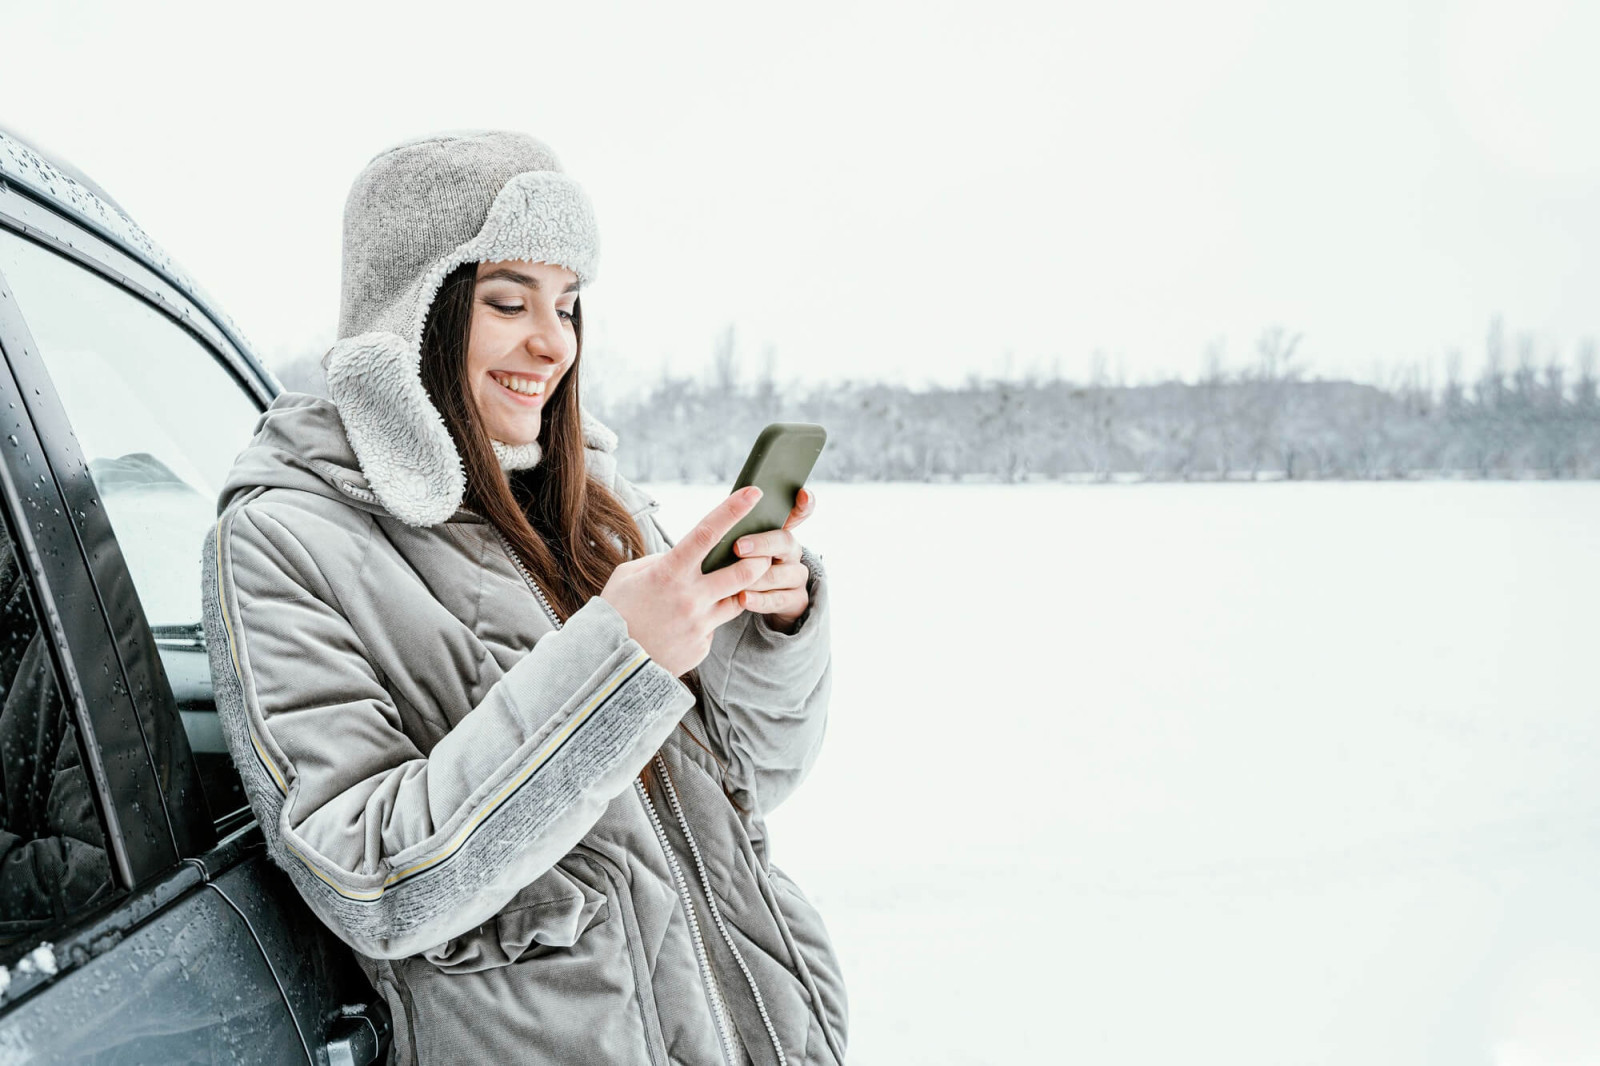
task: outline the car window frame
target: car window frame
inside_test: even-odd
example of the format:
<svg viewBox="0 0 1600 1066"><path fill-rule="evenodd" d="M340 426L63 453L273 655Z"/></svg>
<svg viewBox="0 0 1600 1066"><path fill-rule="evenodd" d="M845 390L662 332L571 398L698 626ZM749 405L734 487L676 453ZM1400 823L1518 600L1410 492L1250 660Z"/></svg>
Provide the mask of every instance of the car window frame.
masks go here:
<svg viewBox="0 0 1600 1066"><path fill-rule="evenodd" d="M69 644L80 655L113 652L113 669L93 671L105 684L95 699L86 695L86 725L82 742L93 754L115 823L109 821L130 887L150 881L182 860L198 857L216 844L219 830L201 788L195 760L147 618L68 416L18 305L0 276L0 347L21 411L25 411L33 454L42 456L60 511L48 543L75 544L77 552L58 551L55 557L78 556L84 572L69 580L76 602L94 604L101 644L96 650L90 628L81 629ZM210 313L163 276L73 220L0 181L0 228L68 260L149 306L183 329L261 411L276 396L278 385L259 363L234 346ZM247 816L222 827L226 832L251 823Z"/></svg>
<svg viewBox="0 0 1600 1066"><path fill-rule="evenodd" d="M76 552L41 551L41 546L68 540L63 503L52 474L43 463L43 451L5 355L15 344L15 308L4 282L0 279L0 404L0 430L11 447L0 447L0 501L17 558L27 572L30 600L44 634L62 699L67 704L106 843L111 869L120 894L135 886L137 865L130 856L125 818L117 797L128 788L118 789L116 772L107 766L106 752L95 741L92 704L120 680L80 669L84 650L105 633L103 622L94 610L82 610L90 583L86 565Z"/></svg>
<svg viewBox="0 0 1600 1066"><path fill-rule="evenodd" d="M205 295L191 283L180 284L154 267L133 248L88 220L64 213L61 209L32 195L29 191L0 177L0 225L35 241L93 271L155 306L180 326L195 334L221 361L231 375L264 409L283 389L271 372L248 351L248 346L225 318L208 305Z"/></svg>

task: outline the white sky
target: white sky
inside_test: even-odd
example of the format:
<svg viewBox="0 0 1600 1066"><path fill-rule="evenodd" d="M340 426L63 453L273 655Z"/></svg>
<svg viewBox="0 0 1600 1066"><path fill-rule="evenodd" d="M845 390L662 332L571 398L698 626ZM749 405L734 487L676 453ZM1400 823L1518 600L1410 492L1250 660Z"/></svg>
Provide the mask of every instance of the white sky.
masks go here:
<svg viewBox="0 0 1600 1066"><path fill-rule="evenodd" d="M706 367L715 337L731 321L748 367L771 345L783 378L948 381L1049 365L1083 377L1097 348L1132 380L1196 373L1206 343L1220 337L1239 362L1269 324L1304 333L1301 352L1320 373L1371 378L1378 363L1441 359L1454 346L1476 366L1490 315L1538 337L1541 359L1600 333L1600 122L1600 5L1589 0L1257 2L702 4L538 3L464 6L385 4L162 5L159 20L137 5L0 2L0 122L88 171L224 306L270 362L327 347L336 324L342 198L365 160L392 141L439 128L512 127L548 140L594 200L604 242L598 281L584 296L591 344L585 366L611 384Z"/></svg>

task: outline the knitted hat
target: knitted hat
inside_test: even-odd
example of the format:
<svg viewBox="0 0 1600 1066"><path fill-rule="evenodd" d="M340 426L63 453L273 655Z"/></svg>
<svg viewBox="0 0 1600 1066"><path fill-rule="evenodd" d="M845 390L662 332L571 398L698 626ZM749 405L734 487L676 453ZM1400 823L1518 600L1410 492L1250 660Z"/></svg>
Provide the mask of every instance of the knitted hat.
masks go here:
<svg viewBox="0 0 1600 1066"><path fill-rule="evenodd" d="M547 145L529 135L502 131L454 131L405 140L374 157L356 178L344 210L341 302L337 341L323 360L330 394L371 489L390 512L409 525L426 526L445 521L459 509L466 488L463 467L451 436L421 382L421 337L429 309L445 277L462 263L512 260L543 261L571 269L582 286L594 278L598 256L598 233L590 202ZM522 468L539 461L539 444L512 446L494 442L503 467ZM584 411L583 428L588 444L610 451L616 436Z"/></svg>

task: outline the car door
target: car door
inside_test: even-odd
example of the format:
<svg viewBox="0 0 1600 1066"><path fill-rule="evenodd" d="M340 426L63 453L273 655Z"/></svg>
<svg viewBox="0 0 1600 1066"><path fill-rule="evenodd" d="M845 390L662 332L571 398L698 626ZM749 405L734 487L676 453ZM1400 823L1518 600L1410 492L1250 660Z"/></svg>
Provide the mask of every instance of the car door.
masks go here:
<svg viewBox="0 0 1600 1066"><path fill-rule="evenodd" d="M18 540L64 570L62 578L36 591L42 605L76 618L77 639L59 640L67 690L86 675L98 692L84 695L78 738L97 791L116 901L97 898L97 920L122 923L115 944L97 953L78 943L83 965L64 965L56 943L54 975L35 967L0 1021L0 1047L11 1037L43 1060L372 1062L383 1050L386 1022L348 950L307 910L283 874L267 859L217 724L200 616L199 550L213 523L217 489L275 386L185 294L117 246L14 192L0 190L0 338L5 352L6 421L16 423L3 457L19 490ZM142 976L138 1016L156 1027L107 1024L90 991L128 984L124 970ZM36 1051L46 1032L70 1041L58 1050ZM198 922L208 936L179 936Z"/></svg>

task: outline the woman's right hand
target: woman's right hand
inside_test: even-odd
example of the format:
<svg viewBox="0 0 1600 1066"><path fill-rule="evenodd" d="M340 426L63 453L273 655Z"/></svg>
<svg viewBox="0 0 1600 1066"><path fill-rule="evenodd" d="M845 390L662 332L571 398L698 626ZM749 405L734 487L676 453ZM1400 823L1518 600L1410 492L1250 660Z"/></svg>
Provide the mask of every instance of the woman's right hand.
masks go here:
<svg viewBox="0 0 1600 1066"><path fill-rule="evenodd" d="M675 676L681 676L704 660L710 649L715 629L743 612L737 594L761 578L771 565L771 556L746 558L707 574L702 572L703 559L728 531L754 507L762 492L753 485L730 495L668 551L624 562L617 566L600 594L626 622L629 634L652 659Z"/></svg>

